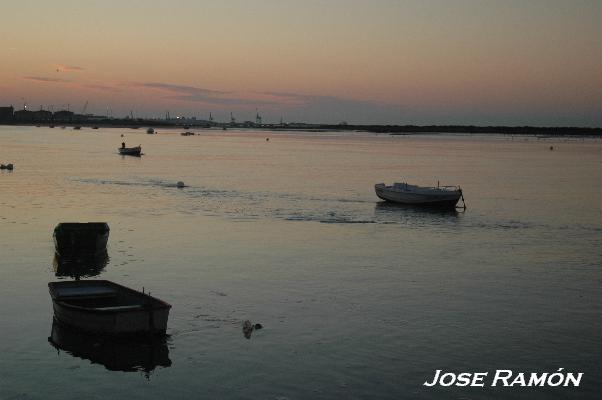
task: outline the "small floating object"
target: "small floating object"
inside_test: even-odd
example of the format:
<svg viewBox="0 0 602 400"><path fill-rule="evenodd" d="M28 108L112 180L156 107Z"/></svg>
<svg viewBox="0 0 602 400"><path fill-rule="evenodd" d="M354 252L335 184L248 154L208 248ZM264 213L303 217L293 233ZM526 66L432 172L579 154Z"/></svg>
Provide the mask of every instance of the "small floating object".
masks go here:
<svg viewBox="0 0 602 400"><path fill-rule="evenodd" d="M245 320L243 323L243 334L245 338L250 339L252 333L254 328L253 324L248 320Z"/></svg>
<svg viewBox="0 0 602 400"><path fill-rule="evenodd" d="M107 222L90 222L86 223L60 223L54 228L53 236L56 253L62 256L83 255L92 255L103 254L106 250L110 230Z"/></svg>
<svg viewBox="0 0 602 400"><path fill-rule="evenodd" d="M148 128L146 132L148 134L154 134L155 132L156 131L152 128Z"/></svg>
<svg viewBox="0 0 602 400"><path fill-rule="evenodd" d="M186 187L186 186L183 181L179 181L176 183L176 187L178 188L182 188Z"/></svg>
<svg viewBox="0 0 602 400"><path fill-rule="evenodd" d="M252 324L249 320L245 320L243 323L243 333L245 338L250 339L250 338L252 334L253 330L258 330L263 328L262 324L256 323L258 324Z"/></svg>
<svg viewBox="0 0 602 400"><path fill-rule="evenodd" d="M266 137L266 141L269 141L271 139L267 138Z"/></svg>
<svg viewBox="0 0 602 400"><path fill-rule="evenodd" d="M93 126L92 129L96 129L95 130L100 128L97 126Z"/></svg>
<svg viewBox="0 0 602 400"><path fill-rule="evenodd" d="M73 129L76 130L81 130L81 126L74 126Z"/></svg>
<svg viewBox="0 0 602 400"><path fill-rule="evenodd" d="M80 330L97 334L121 336L125 335L148 334L164 335L166 331L169 312L171 307L168 303L144 293L106 280L81 280L79 281L65 281L48 283L50 295L52 300L55 318L62 323Z"/></svg>
<svg viewBox="0 0 602 400"><path fill-rule="evenodd" d="M15 168L14 167L12 163L11 163L7 164L0 164L0 169L12 170L11 171Z"/></svg>
<svg viewBox="0 0 602 400"><path fill-rule="evenodd" d="M549 149L552 151L554 150L554 147L552 146L551 145Z"/></svg>

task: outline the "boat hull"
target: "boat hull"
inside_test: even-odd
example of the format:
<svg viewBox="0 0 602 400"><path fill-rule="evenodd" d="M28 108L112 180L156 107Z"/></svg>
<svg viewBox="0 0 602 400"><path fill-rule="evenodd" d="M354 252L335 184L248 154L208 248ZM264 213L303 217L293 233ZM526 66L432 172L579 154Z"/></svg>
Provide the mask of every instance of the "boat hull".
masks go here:
<svg viewBox="0 0 602 400"><path fill-rule="evenodd" d="M107 245L110 231L108 224L104 223L59 223L54 230L53 237L56 253L62 256L89 255L90 256L101 255L106 252Z"/></svg>
<svg viewBox="0 0 602 400"><path fill-rule="evenodd" d="M60 322L75 329L94 334L114 336L128 336L144 334L161 335L165 334L167 327L170 305L158 299L112 282L87 280L85 281L55 282L48 283L53 305L54 317ZM61 295L61 292L76 291L82 288L89 288L101 298L104 289L115 291L128 298L127 302L106 306L102 304L93 305L94 301L93 296L69 297L72 301Z"/></svg>
<svg viewBox="0 0 602 400"><path fill-rule="evenodd" d="M454 191L448 190L434 190L429 193L418 193L380 184L375 186L376 196L383 200L395 203L415 206L439 208L454 208L457 204L462 194L459 190Z"/></svg>
<svg viewBox="0 0 602 400"><path fill-rule="evenodd" d="M141 156L141 148L139 145L138 147L128 148L118 148L119 154L121 155L140 156Z"/></svg>

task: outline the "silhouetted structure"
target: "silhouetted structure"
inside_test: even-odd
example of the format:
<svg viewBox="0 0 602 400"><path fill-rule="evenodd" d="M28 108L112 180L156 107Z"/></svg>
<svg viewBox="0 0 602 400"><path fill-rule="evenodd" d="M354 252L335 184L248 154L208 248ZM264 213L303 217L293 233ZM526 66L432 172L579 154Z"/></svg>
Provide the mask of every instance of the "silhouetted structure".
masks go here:
<svg viewBox="0 0 602 400"><path fill-rule="evenodd" d="M34 122L34 113L31 111L24 109L23 110L19 110L14 112L14 121L17 122Z"/></svg>
<svg viewBox="0 0 602 400"><path fill-rule="evenodd" d="M0 122L12 122L13 120L14 108L11 106L7 107L0 107Z"/></svg>
<svg viewBox="0 0 602 400"><path fill-rule="evenodd" d="M61 110L54 113L53 118L54 122L64 122L69 123L73 121L74 117L74 113L70 111L65 110Z"/></svg>
<svg viewBox="0 0 602 400"><path fill-rule="evenodd" d="M33 117L36 122L48 122L52 121L53 114L49 111L43 110L33 111Z"/></svg>

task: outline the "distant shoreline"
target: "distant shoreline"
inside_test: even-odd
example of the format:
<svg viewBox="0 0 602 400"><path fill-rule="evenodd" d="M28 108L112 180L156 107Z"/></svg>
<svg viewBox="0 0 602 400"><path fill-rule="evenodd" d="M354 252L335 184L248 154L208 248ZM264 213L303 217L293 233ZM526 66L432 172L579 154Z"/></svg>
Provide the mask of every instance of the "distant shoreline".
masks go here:
<svg viewBox="0 0 602 400"><path fill-rule="evenodd" d="M278 124L221 123L202 121L188 121L184 123L174 121L156 120L146 120L112 119L110 120L84 120L73 122L32 121L28 122L0 122L0 125L9 126L39 126L72 127L77 126L90 127L130 128L134 129L151 127L158 128L190 129L194 128L215 129L239 129L285 131L362 131L376 133L385 133L393 135L452 133L484 134L539 135L559 137L564 136L602 137L602 128L570 127L507 126L444 125L362 125L340 124L308 124L300 123Z"/></svg>

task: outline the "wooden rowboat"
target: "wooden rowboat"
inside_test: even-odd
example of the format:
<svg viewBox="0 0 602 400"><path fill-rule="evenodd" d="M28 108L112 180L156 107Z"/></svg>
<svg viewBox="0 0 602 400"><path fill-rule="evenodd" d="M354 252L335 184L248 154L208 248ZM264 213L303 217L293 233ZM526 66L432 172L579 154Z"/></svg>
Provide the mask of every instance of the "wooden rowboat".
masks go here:
<svg viewBox="0 0 602 400"><path fill-rule="evenodd" d="M79 330L96 334L122 336L143 334L164 335L166 331L169 312L171 305L149 295L106 280L71 281L51 282L48 285L53 304L54 316L59 322Z"/></svg>

